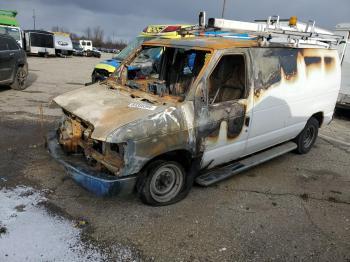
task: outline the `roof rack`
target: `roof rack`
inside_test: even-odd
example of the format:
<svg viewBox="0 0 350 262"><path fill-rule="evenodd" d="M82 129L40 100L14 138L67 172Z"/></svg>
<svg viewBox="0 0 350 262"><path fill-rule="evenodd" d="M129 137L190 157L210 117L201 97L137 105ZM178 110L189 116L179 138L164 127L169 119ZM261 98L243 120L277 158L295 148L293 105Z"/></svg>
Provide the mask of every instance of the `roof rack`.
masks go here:
<svg viewBox="0 0 350 262"><path fill-rule="evenodd" d="M315 26L316 22L311 20L306 23L298 22L296 17L292 17L289 19L280 19L280 17L275 15L269 17L265 20L255 20L255 22L245 22L234 20L230 20L219 18L208 18L208 25L204 25L203 21L205 18L205 12L201 12L199 16L199 25L186 30L181 33L186 34L190 34L205 35L227 37L234 36L233 38L239 38L238 34L244 35L241 40L258 38L259 42L261 46L278 45L282 45L296 47L317 47L330 48L334 46L338 46L344 40L343 36L336 35L332 32ZM222 34L218 33L216 35L208 32L222 32ZM251 37L246 37L248 33Z"/></svg>

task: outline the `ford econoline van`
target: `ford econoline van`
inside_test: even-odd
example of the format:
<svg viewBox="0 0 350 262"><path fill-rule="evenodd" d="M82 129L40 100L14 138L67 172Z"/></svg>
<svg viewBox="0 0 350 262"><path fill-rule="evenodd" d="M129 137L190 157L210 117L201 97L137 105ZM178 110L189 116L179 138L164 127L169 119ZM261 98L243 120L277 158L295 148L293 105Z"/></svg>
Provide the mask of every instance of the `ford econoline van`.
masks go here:
<svg viewBox="0 0 350 262"><path fill-rule="evenodd" d="M165 205L175 203L186 196L194 182L203 186L209 186L263 162L291 151L303 154L309 152L316 140L319 128L329 124L332 118L340 86L340 65L337 50L333 46L340 39L331 33L317 33L317 28L298 30L293 22L281 31L269 18L263 30L260 24L252 23L244 24L215 18L206 28L193 28L198 31L197 37L174 39L157 39L143 43L141 47L136 49L120 64L113 77L102 83L78 89L57 97L53 100L63 109L64 117L58 129L48 137L48 145L51 153L80 185L100 196L137 192L143 202L152 205ZM130 75L128 68L134 66L151 51L161 51L161 56ZM248 33L234 32L237 25L240 30L246 29ZM215 33L219 25L223 26L220 34Z"/></svg>

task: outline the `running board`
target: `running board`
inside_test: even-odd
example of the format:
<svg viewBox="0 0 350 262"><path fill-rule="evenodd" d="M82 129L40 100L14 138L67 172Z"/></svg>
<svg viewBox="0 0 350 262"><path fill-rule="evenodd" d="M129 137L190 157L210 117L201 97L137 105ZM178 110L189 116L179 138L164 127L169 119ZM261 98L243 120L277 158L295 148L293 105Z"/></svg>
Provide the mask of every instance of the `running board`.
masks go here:
<svg viewBox="0 0 350 262"><path fill-rule="evenodd" d="M297 145L293 142L288 142L283 144L273 147L272 148L248 157L241 160L233 163L226 166L211 170L208 171L200 175L195 179L196 183L202 186L209 186L223 180L235 175L255 166L287 153L297 148Z"/></svg>

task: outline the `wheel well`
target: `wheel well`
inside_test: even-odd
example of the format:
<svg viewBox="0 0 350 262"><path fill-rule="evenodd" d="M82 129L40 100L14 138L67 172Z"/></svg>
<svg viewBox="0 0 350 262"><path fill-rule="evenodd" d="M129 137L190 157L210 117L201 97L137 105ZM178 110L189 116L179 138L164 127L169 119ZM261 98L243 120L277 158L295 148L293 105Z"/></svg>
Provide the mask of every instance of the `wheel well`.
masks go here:
<svg viewBox="0 0 350 262"><path fill-rule="evenodd" d="M323 112L319 112L312 115L312 117L313 117L318 121L319 125L319 127L321 127L323 123L324 117Z"/></svg>
<svg viewBox="0 0 350 262"><path fill-rule="evenodd" d="M171 151L160 155L150 160L145 167L145 168L151 163L157 160L161 160L175 161L179 163L187 170L190 168L192 161L192 155L189 151L185 150L174 150L176 151Z"/></svg>

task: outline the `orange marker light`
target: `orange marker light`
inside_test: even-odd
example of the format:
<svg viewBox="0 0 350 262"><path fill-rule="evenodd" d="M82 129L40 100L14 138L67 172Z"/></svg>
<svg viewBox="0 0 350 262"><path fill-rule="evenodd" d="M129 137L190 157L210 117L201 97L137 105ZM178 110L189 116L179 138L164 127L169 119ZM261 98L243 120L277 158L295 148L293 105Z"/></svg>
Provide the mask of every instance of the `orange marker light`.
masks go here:
<svg viewBox="0 0 350 262"><path fill-rule="evenodd" d="M296 26L297 24L297 20L298 20L296 16L292 16L291 18L290 16L289 22L289 26Z"/></svg>

